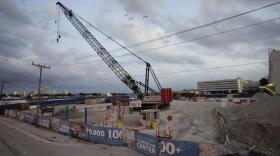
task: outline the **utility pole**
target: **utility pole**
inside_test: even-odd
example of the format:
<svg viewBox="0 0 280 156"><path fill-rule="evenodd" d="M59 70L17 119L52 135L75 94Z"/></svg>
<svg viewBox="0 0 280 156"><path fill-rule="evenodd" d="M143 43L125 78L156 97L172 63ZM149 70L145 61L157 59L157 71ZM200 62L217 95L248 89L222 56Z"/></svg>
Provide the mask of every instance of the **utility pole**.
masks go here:
<svg viewBox="0 0 280 156"><path fill-rule="evenodd" d="M0 95L0 99L1 101L2 97L4 86L5 83L10 83L7 81L1 81L1 90Z"/></svg>
<svg viewBox="0 0 280 156"><path fill-rule="evenodd" d="M36 119L36 127L40 126L39 125L39 111L41 96L40 98L41 86L42 70L43 69L50 69L50 66L43 65L39 64L34 64L32 61L32 65L35 66L36 66L40 69L39 84L37 98L37 104Z"/></svg>

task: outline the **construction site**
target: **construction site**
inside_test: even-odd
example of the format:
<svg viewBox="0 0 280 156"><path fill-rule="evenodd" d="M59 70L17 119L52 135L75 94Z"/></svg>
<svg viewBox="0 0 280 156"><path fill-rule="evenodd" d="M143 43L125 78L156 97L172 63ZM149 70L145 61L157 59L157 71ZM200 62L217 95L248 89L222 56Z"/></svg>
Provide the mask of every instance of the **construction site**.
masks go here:
<svg viewBox="0 0 280 156"><path fill-rule="evenodd" d="M176 70L158 74L153 65L152 59L148 59L138 52L133 51L131 47L152 42L226 21L230 19L234 19L267 8L280 4L280 2L274 2L251 10L218 20L154 39L127 46L110 35L84 18L80 16L80 10L73 5L69 7L58 1L54 4L58 13L54 23L57 27L56 36L56 44L64 49L63 37L68 35L77 40L83 40L85 45L90 47L92 52L96 53L100 59L98 65L110 70L110 74L115 76L117 84L125 87L130 91L111 91L112 87L105 83L101 82L97 85L107 87L108 92L67 92L59 93L43 88L45 72L51 75L52 65L31 62L32 67L36 69L39 81L31 82L35 89L29 90L29 94L8 94L5 90L13 82L9 79L1 81L0 108L0 152L2 156L65 155L110 155L183 156L280 156L280 50L269 47L265 47L268 51L268 58L262 61L232 65L228 65L198 69L198 71L206 73L205 77L195 80L198 88L190 89L178 88L161 81L161 76L177 73L192 72L192 70ZM221 69L225 70L223 74L227 74L226 69L231 68L255 65L261 63L268 64L265 69L266 76L256 75L254 80L244 80L238 76L237 78L220 78L213 80L205 71ZM123 66L117 58L122 56L112 55L112 50L108 50L103 43L104 38L115 44L129 55L145 66L143 73L143 81L128 69L130 65ZM245 26L235 28L213 34L198 37L182 42L191 42L230 32L257 26L280 19L276 18ZM61 27L69 27L76 32L75 36L67 34ZM129 17L129 21L137 20L128 13L123 16ZM171 83L175 86L182 85L173 78ZM86 75L91 73L84 68L78 68L78 70L85 71ZM142 15L142 21L151 17ZM166 46L171 46L182 43L178 42ZM24 79L24 77L17 74L17 78ZM67 70L58 72L63 74ZM94 33L99 33L98 38ZM98 39L100 34L103 39ZM65 24L60 22L66 20ZM88 62L78 62L83 64Z"/></svg>

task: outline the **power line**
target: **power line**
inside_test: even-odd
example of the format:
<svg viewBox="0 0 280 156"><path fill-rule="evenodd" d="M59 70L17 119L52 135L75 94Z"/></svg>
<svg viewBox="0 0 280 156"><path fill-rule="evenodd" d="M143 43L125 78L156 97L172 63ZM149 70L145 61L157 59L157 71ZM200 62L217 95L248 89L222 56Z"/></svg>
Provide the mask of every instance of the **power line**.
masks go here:
<svg viewBox="0 0 280 156"><path fill-rule="evenodd" d="M157 73L157 75L168 76L179 74L191 72L194 72L208 70L216 70L225 68L238 67L252 65L256 64L265 63L268 61L266 60L261 60L253 62L252 62L240 64L236 64L224 66L209 67L193 69L183 70L171 72ZM110 81L113 79L111 78L104 78L106 79L99 78L101 79L87 80L78 80L81 81L108 81L106 80ZM133 75L136 77L144 77L144 75ZM64 81L63 83L65 83Z"/></svg>
<svg viewBox="0 0 280 156"><path fill-rule="evenodd" d="M280 1L278 1L255 9L251 10L238 14L225 18L218 20L205 24L191 28L180 31L166 35L156 38L141 42L125 46L126 50L128 48L134 47L137 47L141 45L148 44L161 40L175 36L191 31L205 27L219 23L220 23L227 20L235 18L260 10L276 5L280 3ZM111 52L115 52L123 50L124 47L122 45L122 48L112 49L114 50L108 50ZM88 55L80 58L84 58L92 56L93 55ZM89 25L94 27L95 28L93 25L86 21Z"/></svg>
<svg viewBox="0 0 280 156"><path fill-rule="evenodd" d="M263 63L267 62L267 59L266 61L262 60L261 61L251 62L249 63L239 64L224 66L211 67L205 68L194 69L188 70L184 70L175 72L159 73L156 75L165 75L180 74L182 73L193 72L207 70L220 69L233 67L237 67L251 65Z"/></svg>
<svg viewBox="0 0 280 156"><path fill-rule="evenodd" d="M50 69L50 66L43 65L39 64L34 64L32 61L32 65L38 67L40 69L39 84L38 88L37 101L36 116L36 127L40 126L38 125L39 123L39 111L41 96L40 98L41 88L42 70L45 69Z"/></svg>
<svg viewBox="0 0 280 156"><path fill-rule="evenodd" d="M105 36L112 41L120 46L122 47L120 48L122 48L128 51L128 52L136 57L145 63L147 63L147 62L137 55L130 50L126 47L124 46L120 43L105 33L95 26L93 25L89 22L80 16L76 14L75 15L84 21L89 25L99 32L100 33Z"/></svg>
<svg viewBox="0 0 280 156"><path fill-rule="evenodd" d="M199 37L184 41L170 44L165 45L149 49L143 50L145 51L141 51L133 52L137 54L140 53L145 53L151 51L165 48L179 45L184 44L195 41L204 39L213 37L224 34L240 30L252 27L257 26L274 21L279 20L280 18L280 17L276 17L278 18L273 18L265 21L253 24L241 27L232 29L225 31L212 34ZM64 66L73 65L83 64L90 63L95 61L99 61L102 59L97 59L89 61L69 64L53 65L56 67L60 67ZM113 58L118 58L128 56L132 54L128 53L127 53L122 55L116 56Z"/></svg>

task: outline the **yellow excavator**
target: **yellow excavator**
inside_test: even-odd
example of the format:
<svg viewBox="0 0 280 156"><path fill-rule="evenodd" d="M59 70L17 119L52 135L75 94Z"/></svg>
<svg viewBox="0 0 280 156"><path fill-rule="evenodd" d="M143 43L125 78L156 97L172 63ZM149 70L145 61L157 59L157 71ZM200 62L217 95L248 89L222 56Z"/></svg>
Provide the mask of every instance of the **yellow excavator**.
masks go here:
<svg viewBox="0 0 280 156"><path fill-rule="evenodd" d="M275 84L271 83L268 84L264 86L261 86L259 87L261 91L263 91L271 95L276 95L276 93Z"/></svg>

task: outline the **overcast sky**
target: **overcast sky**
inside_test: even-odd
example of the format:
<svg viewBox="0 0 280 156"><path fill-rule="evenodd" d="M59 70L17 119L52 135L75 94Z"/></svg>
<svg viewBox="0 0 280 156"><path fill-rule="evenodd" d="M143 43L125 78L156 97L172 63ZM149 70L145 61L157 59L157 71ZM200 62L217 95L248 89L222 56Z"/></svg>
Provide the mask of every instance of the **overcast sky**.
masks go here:
<svg viewBox="0 0 280 156"><path fill-rule="evenodd" d="M52 69L43 71L43 87L48 87L57 91L68 90L78 92L129 92L129 90L100 59L94 51L74 28L66 18L61 13L60 24L61 40L56 44L57 28L55 21L58 15L54 0L43 1L31 0L0 0L0 80L6 80L10 82L5 88L5 92L11 92L15 90L23 90L30 91L36 89L39 73L39 69L31 65L32 62L50 65ZM252 24L279 17L280 4L214 25L141 46L130 48L131 51L138 52L139 56L151 63L163 87L170 87L175 90L186 88L196 88L196 81L237 78L257 80L268 75L268 68L267 63L260 63L244 66L207 70L194 70L196 69L243 64L259 61L268 60L268 48L279 49L280 22L278 20L242 30L179 45L146 52L140 52L165 45L184 41ZM186 1L170 0L149 0L145 1L135 0L86 0L82 1L72 0L63 0L63 4L81 16L124 45L129 45L148 40L207 23L266 5L277 1L267 0L190 0ZM93 34L116 59L136 80L144 82L145 64L133 56L127 55L119 57L129 52L123 50L115 52L110 51L120 47L85 24ZM190 72L175 73L178 71L190 71ZM176 72L173 74L163 74L169 72Z"/></svg>

